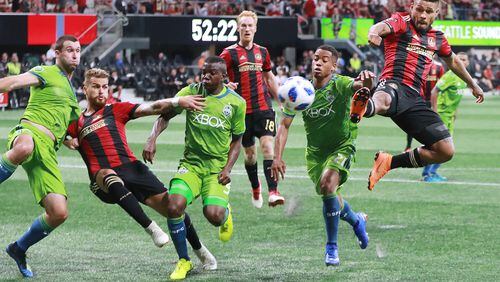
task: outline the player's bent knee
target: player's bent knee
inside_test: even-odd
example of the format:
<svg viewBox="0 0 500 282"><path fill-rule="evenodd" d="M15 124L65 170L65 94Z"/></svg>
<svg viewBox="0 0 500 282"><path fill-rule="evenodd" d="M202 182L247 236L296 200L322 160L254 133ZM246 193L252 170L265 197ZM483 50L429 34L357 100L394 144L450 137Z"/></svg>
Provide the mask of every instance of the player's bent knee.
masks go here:
<svg viewBox="0 0 500 282"><path fill-rule="evenodd" d="M27 159L32 153L34 149L34 145L33 141L29 135L28 138L23 138L27 141L17 142L12 148L12 153L11 158L14 162L19 163L20 163Z"/></svg>
<svg viewBox="0 0 500 282"><path fill-rule="evenodd" d="M182 196L178 195L174 195L170 197L167 210L167 216L170 218L176 218L181 217L184 213L184 212L186 205L186 201L181 199ZM179 197L174 197L176 196L181 196Z"/></svg>
<svg viewBox="0 0 500 282"><path fill-rule="evenodd" d="M218 206L205 206L203 210L204 214L206 218L211 224L215 226L219 226L223 224L225 217L226 210L222 207Z"/></svg>

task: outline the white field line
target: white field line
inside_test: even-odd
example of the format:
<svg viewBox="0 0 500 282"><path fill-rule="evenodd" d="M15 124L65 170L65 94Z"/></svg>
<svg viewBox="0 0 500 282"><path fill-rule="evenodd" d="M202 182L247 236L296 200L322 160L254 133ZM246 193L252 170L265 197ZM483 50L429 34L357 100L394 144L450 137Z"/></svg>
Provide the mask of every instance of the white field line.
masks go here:
<svg viewBox="0 0 500 282"><path fill-rule="evenodd" d="M448 182L434 183L425 183L428 184L441 184L454 185L485 186L500 187L500 183L478 182L456 181L446 181ZM405 179L393 178L382 178L381 182L407 183L423 183L422 181L418 180ZM288 173L285 175L285 179L289 178L294 179L309 179L308 175L302 174L292 174ZM63 168L71 168L86 169L85 165L73 165L61 164L60 167ZM178 170L174 169L165 169L151 168L152 171L157 172L165 172L174 173ZM367 182L367 177L349 177L349 181L356 181ZM246 171L242 170L233 170L231 174L240 175L246 175ZM367 168L366 171L370 171ZM456 168L451 170L457 170Z"/></svg>

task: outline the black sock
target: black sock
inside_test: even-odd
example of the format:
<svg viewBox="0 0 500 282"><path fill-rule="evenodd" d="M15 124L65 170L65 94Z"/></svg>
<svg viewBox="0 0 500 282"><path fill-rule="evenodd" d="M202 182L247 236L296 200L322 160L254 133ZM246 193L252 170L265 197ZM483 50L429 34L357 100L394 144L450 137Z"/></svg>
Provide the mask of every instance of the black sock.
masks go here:
<svg viewBox="0 0 500 282"><path fill-rule="evenodd" d="M410 152L406 152L392 157L391 168L392 169L400 167L411 168L422 167L423 165L420 158L418 151L418 148L416 148Z"/></svg>
<svg viewBox="0 0 500 282"><path fill-rule="evenodd" d="M269 192L278 190L277 189L277 183L271 176L271 168L273 161L271 160L264 160L263 162L264 172L266 179L269 191Z"/></svg>
<svg viewBox="0 0 500 282"><path fill-rule="evenodd" d="M257 189L259 186L258 171L258 167L256 162L255 164L251 165L245 164L245 168L249 179L250 180L252 189Z"/></svg>
<svg viewBox="0 0 500 282"><path fill-rule="evenodd" d="M413 137L411 135L407 134L407 141L406 148L411 148L411 145Z"/></svg>
<svg viewBox="0 0 500 282"><path fill-rule="evenodd" d="M364 117L368 117L367 118L374 116L375 112L375 105L372 99L370 98L368 101L366 112L364 113Z"/></svg>
<svg viewBox="0 0 500 282"><path fill-rule="evenodd" d="M144 228L147 228L153 221L145 214L136 197L120 182L114 182L108 186L109 194L115 199L117 204L124 210L138 223ZM106 178L104 180L106 183Z"/></svg>
<svg viewBox="0 0 500 282"><path fill-rule="evenodd" d="M191 222L189 215L185 212L184 224L185 222L186 230L186 238L194 250L199 250L201 247L201 243L194 227Z"/></svg>

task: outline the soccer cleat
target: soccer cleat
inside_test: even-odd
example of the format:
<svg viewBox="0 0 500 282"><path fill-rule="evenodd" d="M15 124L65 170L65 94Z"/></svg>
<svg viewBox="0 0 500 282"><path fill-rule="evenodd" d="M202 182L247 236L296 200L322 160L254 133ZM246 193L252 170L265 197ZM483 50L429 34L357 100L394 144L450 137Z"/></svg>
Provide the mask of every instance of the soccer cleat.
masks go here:
<svg viewBox="0 0 500 282"><path fill-rule="evenodd" d="M392 155L388 153L381 151L380 151L376 153L374 161L375 161L371 172L370 173L368 181L368 188L371 192L373 190L375 185L390 169L390 167L392 159Z"/></svg>
<svg viewBox="0 0 500 282"><path fill-rule="evenodd" d="M355 123L359 123L365 113L367 109L368 101L370 97L370 91L367 87L363 87L359 89L354 93L354 94L351 101L350 112L350 118L351 122Z"/></svg>
<svg viewBox="0 0 500 282"><path fill-rule="evenodd" d="M354 227L353 228L355 234L358 239L358 242L361 249L366 249L368 245L369 241L368 233L366 231L366 227L367 219L368 219L367 215L361 212L357 213L358 220L358 224Z"/></svg>
<svg viewBox="0 0 500 282"><path fill-rule="evenodd" d="M22 277L30 278L34 276L34 275L26 261L26 253L21 250L17 245L18 244L14 242L14 243L9 244L6 249L7 254L15 261L21 274L24 276Z"/></svg>
<svg viewBox="0 0 500 282"><path fill-rule="evenodd" d="M217 261L216 259L204 245L202 243L202 247L198 250L193 250L194 252L201 262L204 270L216 270L217 268Z"/></svg>
<svg viewBox="0 0 500 282"><path fill-rule="evenodd" d="M170 279L173 280L180 280L185 279L188 273L193 269L193 265L191 261L190 261L183 258L178 261L174 270L170 275Z"/></svg>
<svg viewBox="0 0 500 282"><path fill-rule="evenodd" d="M437 173L434 173L433 176L437 181L434 182L446 182L448 179L445 177L444 177Z"/></svg>
<svg viewBox="0 0 500 282"><path fill-rule="evenodd" d="M261 192L261 188L260 181L259 182L259 187L254 189L253 187L252 190L252 205L256 208L261 208L263 204L263 200Z"/></svg>
<svg viewBox="0 0 500 282"><path fill-rule="evenodd" d="M233 232L233 222L231 208L229 204L228 205L228 209L229 211L228 216L224 224L219 227L219 239L223 242L227 242L231 239Z"/></svg>
<svg viewBox="0 0 500 282"><path fill-rule="evenodd" d="M145 230L151 237L155 245L160 248L162 247L170 241L169 236L157 225L155 221L152 221L151 223Z"/></svg>
<svg viewBox="0 0 500 282"><path fill-rule="evenodd" d="M275 191L270 191L269 193L268 204L270 207L274 207L278 205L284 205L285 201L285 199L277 190Z"/></svg>
<svg viewBox="0 0 500 282"><path fill-rule="evenodd" d="M326 266L336 266L340 265L340 262L338 254L338 249L336 244L332 244L328 243L326 244L325 253L325 262Z"/></svg>

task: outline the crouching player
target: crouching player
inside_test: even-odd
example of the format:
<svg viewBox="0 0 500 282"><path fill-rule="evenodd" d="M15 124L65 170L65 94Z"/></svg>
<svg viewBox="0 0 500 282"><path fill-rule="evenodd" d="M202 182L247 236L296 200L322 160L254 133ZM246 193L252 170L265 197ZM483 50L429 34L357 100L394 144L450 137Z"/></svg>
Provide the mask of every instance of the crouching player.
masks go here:
<svg viewBox="0 0 500 282"><path fill-rule="evenodd" d="M168 198L167 190L154 174L141 161L137 160L128 145L125 132L125 125L131 119L146 116L164 114L174 109L177 105L188 110L201 110L204 105L204 99L199 96L184 97L176 101L171 99L160 100L148 105L143 105L121 102L106 104L108 89L108 73L100 69L91 69L86 71L83 89L88 102L88 108L68 128L68 135L73 138L64 142L71 149L78 149L87 166L91 182L91 191L105 203L118 204L150 234L156 246L161 247L169 241L168 235L153 221L146 215L140 205L139 201L149 206L165 217L167 216ZM185 221L188 234L187 238L206 269L215 269L217 265L215 258L201 243L187 215Z"/></svg>
<svg viewBox="0 0 500 282"><path fill-rule="evenodd" d="M193 266L187 253L185 225L183 218L187 205L201 195L203 202L203 212L208 221L215 226L219 226L219 238L224 242L229 240L233 231L231 211L228 203L230 190L230 172L240 153L242 136L245 131L245 101L237 94L223 85L227 75L225 60L221 58L215 56L207 58L202 69L202 83L189 85L178 92L175 99L179 99L201 95L206 99L206 105L202 111L188 111L186 115L185 148L178 170L171 182L169 191L170 197L168 211L168 227L178 254L179 260L175 269L170 276L171 279L184 279ZM169 121L175 114L161 116L156 122L143 152L144 159L151 162L154 157L156 140L159 135L167 126ZM177 114L181 112L182 108L176 107Z"/></svg>
<svg viewBox="0 0 500 282"><path fill-rule="evenodd" d="M341 264L338 255L337 238L339 218L346 221L351 225L362 249L366 248L369 240L366 230L366 222L367 218L365 214L353 212L347 202L340 197L339 189L348 179L350 166L355 154L355 148L354 143L357 131L357 127L349 121L350 100L356 90L369 92L369 89L362 86L372 87L374 74L367 71L362 71L357 80L335 74L336 63L338 58L338 52L330 45L321 45L315 52L313 60L313 84L315 88L315 98L310 108L302 112L307 139L306 158L308 174L316 186L316 191L323 198L323 213L327 236L325 256L325 262L327 266ZM275 157L272 167L273 176L277 181L280 175L282 180L287 169L282 157L290 127L296 113L286 110L280 124L275 142Z"/></svg>

